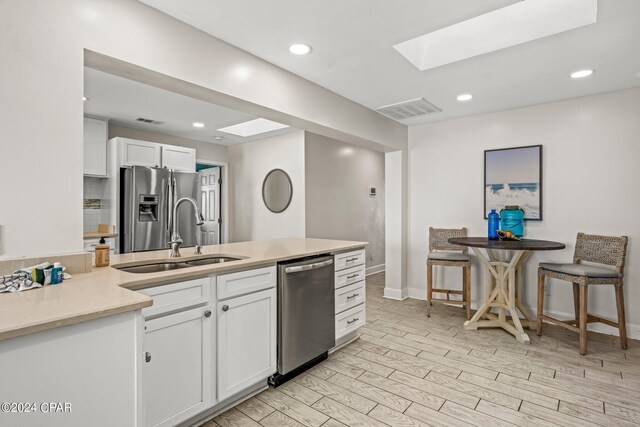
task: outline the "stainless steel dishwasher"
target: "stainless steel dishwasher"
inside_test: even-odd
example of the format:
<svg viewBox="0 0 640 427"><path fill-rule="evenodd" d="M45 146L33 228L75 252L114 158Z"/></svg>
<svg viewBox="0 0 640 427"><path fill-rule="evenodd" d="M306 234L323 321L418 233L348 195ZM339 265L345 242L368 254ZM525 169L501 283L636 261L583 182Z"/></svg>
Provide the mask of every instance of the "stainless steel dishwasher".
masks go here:
<svg viewBox="0 0 640 427"><path fill-rule="evenodd" d="M270 385L277 386L323 360L327 358L328 350L335 346L335 300L334 277L334 256L324 255L278 263L278 346L277 350L278 364L278 373L271 378Z"/></svg>

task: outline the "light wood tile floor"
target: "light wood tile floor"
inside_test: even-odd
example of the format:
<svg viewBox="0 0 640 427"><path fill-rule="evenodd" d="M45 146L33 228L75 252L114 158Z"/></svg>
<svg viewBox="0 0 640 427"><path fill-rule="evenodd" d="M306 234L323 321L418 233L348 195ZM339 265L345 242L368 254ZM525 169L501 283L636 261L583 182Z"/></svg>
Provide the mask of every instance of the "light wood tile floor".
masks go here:
<svg viewBox="0 0 640 427"><path fill-rule="evenodd" d="M360 338L331 356L324 362L277 389L267 390L208 422L202 427L225 426L494 426L636 426L640 425L640 341L630 340L627 351L620 350L616 337L594 333L589 336L587 356L579 356L577 335L547 324L541 338L530 330L531 345L520 345L506 332L494 329L466 331L462 328L464 312L461 308L434 305L431 318L426 318L426 302L414 300L396 301L383 299L384 272L367 278L367 325L360 330Z"/></svg>

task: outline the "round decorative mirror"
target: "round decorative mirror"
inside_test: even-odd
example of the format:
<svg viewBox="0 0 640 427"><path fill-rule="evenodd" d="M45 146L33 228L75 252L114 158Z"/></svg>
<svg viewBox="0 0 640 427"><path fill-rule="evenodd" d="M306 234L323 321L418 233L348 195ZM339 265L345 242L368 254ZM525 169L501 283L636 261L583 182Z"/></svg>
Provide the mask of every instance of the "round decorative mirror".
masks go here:
<svg viewBox="0 0 640 427"><path fill-rule="evenodd" d="M265 177L262 188L262 195L264 203L269 210L275 213L280 213L287 209L291 201L293 189L291 180L288 174L284 171L280 169L273 169Z"/></svg>

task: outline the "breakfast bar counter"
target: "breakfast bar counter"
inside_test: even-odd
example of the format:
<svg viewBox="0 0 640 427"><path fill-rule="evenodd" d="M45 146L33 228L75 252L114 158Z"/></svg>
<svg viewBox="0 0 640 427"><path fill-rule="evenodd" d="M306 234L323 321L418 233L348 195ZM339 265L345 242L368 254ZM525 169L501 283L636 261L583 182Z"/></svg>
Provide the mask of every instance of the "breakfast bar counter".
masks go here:
<svg viewBox="0 0 640 427"><path fill-rule="evenodd" d="M152 305L152 299L136 290L152 286L207 276L213 274L272 264L285 260L327 253L336 253L366 246L364 242L301 238L285 238L269 240L242 242L202 247L202 255L191 255L192 248L182 248L183 256L180 261L194 260L209 256L229 256L241 259L233 261L153 273L138 274L122 271L112 267L177 261L169 257L169 250L133 253L112 256L110 267L93 268L89 273L73 274L73 278L58 284L21 292L0 294L0 340L6 339L144 308ZM55 260L55 256L50 256L51 261Z"/></svg>

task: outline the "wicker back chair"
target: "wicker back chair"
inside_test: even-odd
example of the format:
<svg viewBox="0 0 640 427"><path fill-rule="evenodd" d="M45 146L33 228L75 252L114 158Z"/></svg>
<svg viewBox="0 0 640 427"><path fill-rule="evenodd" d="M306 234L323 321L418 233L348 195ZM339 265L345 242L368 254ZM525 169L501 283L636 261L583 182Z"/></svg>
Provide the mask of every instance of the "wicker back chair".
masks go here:
<svg viewBox="0 0 640 427"><path fill-rule="evenodd" d="M613 266L615 266L618 273L622 274L624 269L628 239L626 236L617 237L607 236L591 235L583 233L578 233L574 255L573 262L578 264L583 261Z"/></svg>
<svg viewBox="0 0 640 427"><path fill-rule="evenodd" d="M427 316L430 318L432 301L438 301L465 306L466 310L467 319L471 319L470 296L471 263L468 253L468 249L448 243L449 238L467 237L467 232L466 228L454 229L441 229L430 227L428 236L429 248L429 254L427 258ZM433 289L433 266L438 266L461 267L463 270L463 290L437 289ZM446 298L433 299L434 292L446 294ZM450 300L450 294L455 294L462 295L462 300Z"/></svg>
<svg viewBox="0 0 640 427"><path fill-rule="evenodd" d="M453 238L458 238L467 237L467 232L466 228L454 229L436 229L430 226L429 231L429 252L438 251L448 251L461 252L467 254L468 248L457 245L454 245L448 242L448 239Z"/></svg>
<svg viewBox="0 0 640 427"><path fill-rule="evenodd" d="M600 322L619 329L621 349L627 349L626 327L623 286L624 270L628 240L627 236L603 236L578 233L572 264L547 263L540 263L538 271L538 296L537 335L541 335L543 320L563 327L580 334L580 353L584 355L587 349L587 323ZM543 314L544 300L544 289L546 277L573 283L574 305L575 319L567 321L561 321ZM587 314L588 296L588 289L589 285L613 285L615 291L618 319L617 323L600 317Z"/></svg>

